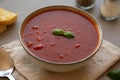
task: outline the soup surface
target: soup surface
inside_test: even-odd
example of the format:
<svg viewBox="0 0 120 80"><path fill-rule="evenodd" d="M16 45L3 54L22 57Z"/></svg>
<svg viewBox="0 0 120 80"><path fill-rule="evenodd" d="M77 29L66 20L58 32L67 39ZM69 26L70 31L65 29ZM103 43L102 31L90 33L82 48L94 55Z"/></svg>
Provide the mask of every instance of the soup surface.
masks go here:
<svg viewBox="0 0 120 80"><path fill-rule="evenodd" d="M23 41L28 48L32 53L34 55L42 59L43 60L60 63L67 63L81 60L88 56L94 51L98 44L99 38L98 30L97 29L93 23L88 19L80 14L73 12L65 10L50 10L52 11L47 11L39 14L34 17L28 21L28 22L25 26L22 33L22 37ZM74 33L74 38L66 38L62 36L56 36L52 34L52 30L57 29L62 29L66 31L70 31Z"/></svg>

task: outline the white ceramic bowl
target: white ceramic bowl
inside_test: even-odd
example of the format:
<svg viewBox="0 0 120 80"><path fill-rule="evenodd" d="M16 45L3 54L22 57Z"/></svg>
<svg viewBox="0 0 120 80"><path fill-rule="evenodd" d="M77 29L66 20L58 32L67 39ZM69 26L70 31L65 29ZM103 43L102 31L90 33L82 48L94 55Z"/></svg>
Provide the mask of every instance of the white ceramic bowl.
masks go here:
<svg viewBox="0 0 120 80"><path fill-rule="evenodd" d="M20 27L19 32L19 38L22 45L27 52L28 54L29 59L30 59L38 65L44 69L51 71L59 72L63 72L72 71L77 69L81 67L87 63L96 53L100 47L102 42L102 32L101 27L99 23L92 15L87 12L80 9L75 8L67 6L58 5L56 6L50 6L42 8L34 12L27 16L27 18L25 19ZM55 63L48 61L46 61L37 57L33 55L31 51L26 47L22 39L22 32L24 28L24 27L30 19L34 17L35 15L45 11L52 10L54 9L61 9L68 10L79 13L90 19L96 26L98 30L99 36L99 41L98 45L91 55L87 56L85 59L75 62L68 63L64 64Z"/></svg>

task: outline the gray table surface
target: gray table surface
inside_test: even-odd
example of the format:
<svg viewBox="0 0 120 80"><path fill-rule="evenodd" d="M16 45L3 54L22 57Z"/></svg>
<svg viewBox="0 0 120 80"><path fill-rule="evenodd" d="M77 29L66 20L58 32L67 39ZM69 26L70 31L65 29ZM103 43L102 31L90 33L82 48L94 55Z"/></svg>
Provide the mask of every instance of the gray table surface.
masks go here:
<svg viewBox="0 0 120 80"><path fill-rule="evenodd" d="M18 33L19 27L20 25L27 15L36 10L43 7L53 5L65 5L74 7L78 7L77 6L75 2L75 0L0 0L0 7L4 8L11 11L19 14L18 20L17 21L14 25L8 26L7 32L6 30L4 33L0 34L0 45L11 42L12 41L18 39ZM94 8L88 11L90 13L95 16L100 23L102 28L103 33L103 37L106 41L107 40L112 43L119 47L120 47L120 17L118 20L112 21L106 21L102 19L99 13L99 10L102 3L103 5L103 0L96 0L96 2ZM102 77L98 80L109 80L109 79Z"/></svg>

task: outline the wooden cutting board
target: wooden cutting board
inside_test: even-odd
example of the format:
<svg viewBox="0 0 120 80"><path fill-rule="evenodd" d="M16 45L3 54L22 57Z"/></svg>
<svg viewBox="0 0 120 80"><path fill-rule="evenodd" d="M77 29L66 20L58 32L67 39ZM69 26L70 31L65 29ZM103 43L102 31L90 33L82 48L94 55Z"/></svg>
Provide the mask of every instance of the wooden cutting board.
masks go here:
<svg viewBox="0 0 120 80"><path fill-rule="evenodd" d="M99 77L113 65L120 59L120 49L114 45L109 42L105 40L104 40L100 49L90 62L83 67L77 70L70 72L66 72L62 73L52 72L44 70L40 67L34 63L30 61L28 57L27 58L27 54L22 47L19 41L17 40L12 42L11 42L7 44L0 46L7 52L8 52L14 61L15 67L15 72L14 70L13 75L16 79L17 80L95 80ZM0 78L0 80L2 80L2 78ZM4 78L3 80L5 80Z"/></svg>

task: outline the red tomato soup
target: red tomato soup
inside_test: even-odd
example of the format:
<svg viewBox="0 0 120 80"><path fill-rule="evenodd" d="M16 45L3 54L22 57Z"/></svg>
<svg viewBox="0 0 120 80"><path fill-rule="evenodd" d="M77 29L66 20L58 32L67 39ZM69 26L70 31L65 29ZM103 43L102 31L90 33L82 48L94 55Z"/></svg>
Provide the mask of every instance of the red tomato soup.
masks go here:
<svg viewBox="0 0 120 80"><path fill-rule="evenodd" d="M78 61L83 59L89 56L96 48L98 44L99 40L99 34L96 26L88 19L80 14L71 11L63 10L50 10L52 11L47 11L39 14L30 19L25 26L22 33L22 37L23 41L28 48L32 53L34 55L42 59L43 60L60 63L66 63ZM62 29L66 31L70 31L74 33L74 38L66 38L63 36L56 36L52 34L53 30L58 28L58 29Z"/></svg>

